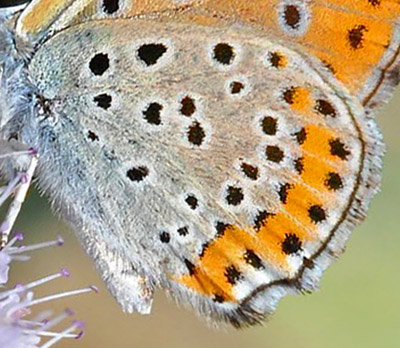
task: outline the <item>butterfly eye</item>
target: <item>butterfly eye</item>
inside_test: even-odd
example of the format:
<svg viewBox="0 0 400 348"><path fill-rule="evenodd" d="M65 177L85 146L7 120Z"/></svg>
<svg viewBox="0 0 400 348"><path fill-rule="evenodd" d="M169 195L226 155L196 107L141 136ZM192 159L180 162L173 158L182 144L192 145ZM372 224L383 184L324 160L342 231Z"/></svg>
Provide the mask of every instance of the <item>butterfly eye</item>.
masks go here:
<svg viewBox="0 0 400 348"><path fill-rule="evenodd" d="M27 3L31 0L4 0L0 2L0 8L2 8L14 6L21 5L25 3Z"/></svg>
<svg viewBox="0 0 400 348"><path fill-rule="evenodd" d="M103 0L103 4L102 5L103 11L107 14L112 14L118 11L119 9L119 0Z"/></svg>

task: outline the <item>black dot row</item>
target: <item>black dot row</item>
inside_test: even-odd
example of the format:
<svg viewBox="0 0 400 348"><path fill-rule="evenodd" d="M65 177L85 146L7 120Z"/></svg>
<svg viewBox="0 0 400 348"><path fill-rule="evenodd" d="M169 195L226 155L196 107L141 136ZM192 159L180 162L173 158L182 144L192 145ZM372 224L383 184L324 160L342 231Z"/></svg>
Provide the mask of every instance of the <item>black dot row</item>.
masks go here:
<svg viewBox="0 0 400 348"><path fill-rule="evenodd" d="M227 192L225 197L226 201L229 205L236 206L240 205L243 202L244 198L243 188L236 186L227 186ZM326 215L324 210L321 206L313 205L308 209L309 216L312 221L316 223L322 222L326 219ZM282 204L287 204L287 197L290 189L294 186L290 184L282 184L277 193ZM335 173L329 173L329 176L326 181L326 185L337 187L342 186L342 182L340 177ZM259 226L259 221L260 220L256 219L255 226Z"/></svg>
<svg viewBox="0 0 400 348"><path fill-rule="evenodd" d="M351 153L340 139L335 138L329 140L329 145L330 151L329 149L331 155L339 158L346 161ZM265 148L266 159L271 162L277 163L281 163L284 159L285 155L284 151L277 145L267 145ZM303 134L301 130L300 133L296 133L296 137L299 144L302 145L306 139L303 139Z"/></svg>
<svg viewBox="0 0 400 348"><path fill-rule="evenodd" d="M143 111L144 118L150 123L159 125L161 122L161 112L163 107L160 103L153 102L148 105L147 109ZM196 111L196 102L191 96L187 95L180 100L180 108L179 110L182 115L189 117L193 115ZM94 102L100 107L106 110L111 107L112 97L108 94L104 93L98 95L93 98Z"/></svg>
<svg viewBox="0 0 400 348"><path fill-rule="evenodd" d="M157 102L152 102L142 111L143 119L149 123L149 124L157 126L162 124L161 114L164 106ZM202 144L206 136L205 130L199 121L194 121L189 127L187 134L188 141L192 144L198 146ZM194 99L186 95L181 101L181 105L180 112L185 116L191 116L195 112L196 108ZM94 98L94 100L98 106L106 110L111 106L112 97L107 94L100 94ZM98 136L91 131L90 130L88 136L92 141L99 140Z"/></svg>
<svg viewBox="0 0 400 348"><path fill-rule="evenodd" d="M168 50L168 47L163 43L156 42L154 43L147 43L142 45L137 48L137 56L144 65L148 67L155 66ZM213 50L213 59L223 65L231 65L235 56L233 47L226 43L218 43ZM101 76L107 71L110 66L110 60L108 54L104 53L96 53L91 59L89 63L89 68L92 73L97 76ZM238 93L243 89L243 85L239 82L235 82L231 85L232 89L232 93Z"/></svg>
<svg viewBox="0 0 400 348"><path fill-rule="evenodd" d="M334 107L330 102L325 99L317 99L315 102L314 106L314 110L324 116L336 117L337 115L336 109ZM300 88L296 86L292 86L284 90L282 94L282 98L287 104L292 105L295 103L295 98L296 94L299 89Z"/></svg>

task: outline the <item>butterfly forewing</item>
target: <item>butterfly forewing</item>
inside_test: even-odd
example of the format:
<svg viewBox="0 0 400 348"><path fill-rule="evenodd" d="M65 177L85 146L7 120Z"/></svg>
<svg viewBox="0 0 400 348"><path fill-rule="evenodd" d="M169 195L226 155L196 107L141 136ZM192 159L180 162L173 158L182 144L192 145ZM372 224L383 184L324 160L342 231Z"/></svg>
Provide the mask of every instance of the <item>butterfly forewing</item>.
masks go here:
<svg viewBox="0 0 400 348"><path fill-rule="evenodd" d="M102 19L129 18L151 14L161 13L180 21L217 28L221 20L229 20L233 25L239 21L263 30L273 40L284 42L301 50L308 56L316 57L326 68L356 96L369 112L381 105L388 97L398 82L400 33L399 22L400 3L396 1L362 0L301 1L297 0L257 0L253 1L235 0L214 1L210 0L191 1L161 0L154 1L140 0L90 0L84 1L62 0L37 0L32 2L20 17L17 27L19 35L26 39L36 41L51 33L85 21Z"/></svg>

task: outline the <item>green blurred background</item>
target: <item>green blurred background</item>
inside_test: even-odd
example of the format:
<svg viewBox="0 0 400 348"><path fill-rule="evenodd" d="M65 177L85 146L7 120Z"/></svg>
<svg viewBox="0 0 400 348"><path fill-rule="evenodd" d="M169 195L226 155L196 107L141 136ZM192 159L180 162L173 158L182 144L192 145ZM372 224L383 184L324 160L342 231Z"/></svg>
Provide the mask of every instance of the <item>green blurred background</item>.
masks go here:
<svg viewBox="0 0 400 348"><path fill-rule="evenodd" d="M79 246L72 232L62 223L52 216L45 198L40 198L36 192L31 193L19 219L16 230L25 232L27 244L52 239L61 234L66 241L66 245L33 253L32 262L13 264L10 284L29 281L58 270L63 266L68 267L72 275L69 279L60 279L36 291L36 296L93 284L97 285L101 290L99 294L88 294L48 304L35 310L51 307L58 312L69 306L75 310L78 318L86 322L86 335L79 341L67 340L56 347L96 348L103 347L123 348L182 347L203 347L233 348L240 347L309 348L400 347L400 210L400 90L388 106L381 112L378 121L383 131L388 150L384 162L382 192L374 199L366 222L356 230L349 242L346 252L337 263L328 270L323 279L320 291L311 295L284 298L280 304L277 312L266 325L239 331L229 330L219 331L209 328L191 312L182 309L166 299L162 293L157 293L151 316L129 315L123 314L96 274L91 261Z"/></svg>

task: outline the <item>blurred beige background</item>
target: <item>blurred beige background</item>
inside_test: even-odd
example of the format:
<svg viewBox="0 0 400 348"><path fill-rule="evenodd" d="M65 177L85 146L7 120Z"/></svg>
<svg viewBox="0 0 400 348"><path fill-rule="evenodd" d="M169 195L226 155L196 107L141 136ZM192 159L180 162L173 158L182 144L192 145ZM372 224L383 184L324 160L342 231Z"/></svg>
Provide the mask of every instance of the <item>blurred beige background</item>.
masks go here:
<svg viewBox="0 0 400 348"><path fill-rule="evenodd" d="M51 215L46 200L31 192L17 225L17 230L26 233L28 243L52 239L60 234L66 239L66 245L61 248L57 247L34 253L32 262L13 264L11 283L26 282L56 271L66 265L72 273L71 278L57 280L47 287L43 287L35 293L42 295L58 291L94 284L101 288L100 295L90 294L55 302L51 305L57 312L67 307L75 309L78 318L86 322L86 336L82 339L65 341L56 347L95 348L104 347L123 348L182 347L254 348L258 347L291 348L332 348L377 347L394 348L400 346L400 141L400 90L390 104L383 110L378 120L384 134L388 149L384 164L382 192L374 199L367 221L355 231L342 258L324 276L320 291L311 295L285 298L280 304L276 314L267 325L239 331L218 331L209 329L193 313L179 308L160 293L156 296L152 314L148 316L125 315L101 283L90 260L80 248L72 232Z"/></svg>

